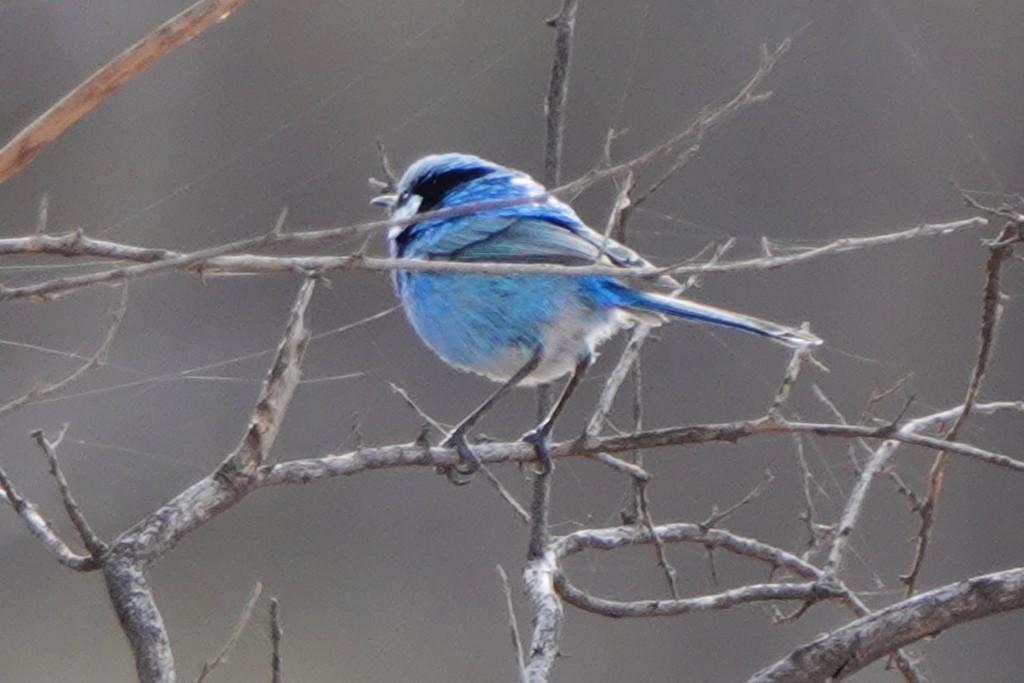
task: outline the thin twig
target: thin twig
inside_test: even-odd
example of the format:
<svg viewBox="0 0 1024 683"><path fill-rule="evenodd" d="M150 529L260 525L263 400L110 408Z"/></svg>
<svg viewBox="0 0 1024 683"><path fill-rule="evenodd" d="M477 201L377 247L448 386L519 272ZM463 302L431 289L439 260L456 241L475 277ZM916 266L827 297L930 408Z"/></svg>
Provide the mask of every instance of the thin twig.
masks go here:
<svg viewBox="0 0 1024 683"><path fill-rule="evenodd" d="M578 0L565 0L559 13L546 22L556 30L555 52L545 105L546 133L544 186L549 187L556 187L560 181L565 123L565 112L567 100L575 24Z"/></svg>
<svg viewBox="0 0 1024 683"><path fill-rule="evenodd" d="M107 550L107 546L92 529L70 491L70 487L60 467L56 452L70 425L64 424L57 437L52 441L48 440L42 430L34 430L31 435L43 451L47 459L50 474L55 480L67 514L83 543L93 558L99 561L101 557Z"/></svg>
<svg viewBox="0 0 1024 683"><path fill-rule="evenodd" d="M987 225L987 219L976 217L939 224L925 224L896 232L860 238L844 238L793 254L708 264L679 264L663 267L568 266L553 264L525 264L378 258L358 253L338 256L263 256L238 252L288 244L306 244L349 239L403 223L386 220L322 230L301 231L275 235L272 231L260 236L193 252L143 248L88 238L78 233L57 236L39 235L17 238L0 239L0 254L55 254L72 257L85 256L131 261L137 264L17 287L0 287L0 301L27 298L47 298L91 286L148 277L172 270L197 271L205 275L250 273L299 274L307 275L349 270L428 272L468 272L501 275L519 274L554 275L611 275L622 278L646 280L668 274L677 276L771 270L850 251L872 248L914 239L971 230ZM544 198L538 197L508 201L490 201L444 209L416 216L416 220L459 216L497 207L519 205Z"/></svg>
<svg viewBox="0 0 1024 683"><path fill-rule="evenodd" d="M636 363L652 328L651 325L641 323L635 327L614 369L604 384L596 406L585 430L585 436L589 438L597 435L601 431L604 422L610 412L615 399L630 370ZM736 241L730 239L717 246L709 262L710 266L716 264L731 248ZM672 296L678 296L688 289L698 285L701 279L699 274L693 274L672 292Z"/></svg>
<svg viewBox="0 0 1024 683"><path fill-rule="evenodd" d="M127 309L128 293L128 285L122 285L119 302L111 315L111 321L103 341L94 353L85 359L84 363L61 379L51 384L38 384L21 396L5 404L0 407L0 416L51 395L72 384L91 370L106 363L109 351L116 338Z"/></svg>
<svg viewBox="0 0 1024 683"><path fill-rule="evenodd" d="M61 564L76 571L84 572L97 570L98 566L95 558L77 554L62 540L46 518L39 512L37 507L18 493L4 470L0 466L0 490L6 500L25 523L31 534L40 540L46 548L52 552Z"/></svg>
<svg viewBox="0 0 1024 683"><path fill-rule="evenodd" d="M715 527L721 522L726 519L740 509L751 503L759 497L767 486L774 480L774 476L770 470L765 470L763 477L742 499L723 510L714 509L711 515L698 525L703 529L708 530Z"/></svg>
<svg viewBox="0 0 1024 683"><path fill-rule="evenodd" d="M271 598L270 605L270 631L272 647L271 664L272 683L282 683L282 665L281 646L283 638L283 630L281 624L279 613L279 606L277 598Z"/></svg>
<svg viewBox="0 0 1024 683"><path fill-rule="evenodd" d="M134 78L149 66L211 26L227 17L244 0L200 0L164 23L110 61L77 86L0 148L0 184L29 165L40 151L120 87Z"/></svg>
<svg viewBox="0 0 1024 683"><path fill-rule="evenodd" d="M517 668L517 680L521 683L526 683L526 671L521 639L517 621L515 614L509 580L504 568L499 564L496 569L500 579L502 591L505 598L508 621Z"/></svg>
<svg viewBox="0 0 1024 683"><path fill-rule="evenodd" d="M219 513L231 507L254 489L257 468L267 460L301 376L301 367L310 332L307 310L315 288L315 280L307 279L302 285L290 312L289 320L247 430L237 449L227 456L215 472L187 488L119 536L104 556L102 568L109 596L135 658L137 674L141 683L171 683L174 679L174 659L167 630L145 573L145 568L171 549L181 538Z"/></svg>
<svg viewBox="0 0 1024 683"><path fill-rule="evenodd" d="M764 101L771 93L756 93L764 79L768 76L791 45L791 40L787 38L772 50L763 47L760 62L754 73L733 97L724 104L702 111L686 129L625 162L603 168L593 169L576 180L560 188L559 191L574 196L608 176L619 176L628 171L638 171L662 159L675 155L699 142L710 129L744 107Z"/></svg>
<svg viewBox="0 0 1024 683"><path fill-rule="evenodd" d="M225 644L215 657L205 662L194 683L202 683L210 673L223 664L227 662L231 651L241 636L251 619L256 604L262 592L262 582L256 582L246 603L234 627Z"/></svg>
<svg viewBox="0 0 1024 683"><path fill-rule="evenodd" d="M916 435L925 430L946 423L962 413L963 405L912 420L897 429L892 439L884 441L874 452L862 469L859 477L848 498L842 514L830 549L825 571L831 575L835 575L839 569L843 553L855 528L865 501L867 492L875 476L884 469L901 443L907 443L906 437ZM1008 409L1016 409L1015 404L999 403L977 404L973 407L977 413L988 413ZM942 451L942 439L932 439L935 449Z"/></svg>
<svg viewBox="0 0 1024 683"><path fill-rule="evenodd" d="M267 461L292 398L301 378L301 369L311 332L306 312L315 290L316 280L309 277L303 284L290 313L290 317L273 365L265 381L262 392L245 435L234 453L226 459L218 470L217 475L229 483L239 477L248 478Z"/></svg>
<svg viewBox="0 0 1024 683"><path fill-rule="evenodd" d="M636 501L640 520L650 534L658 565L665 577L670 594L675 600L680 600L680 595L676 579L677 569L668 561L665 545L658 535L651 511L648 493L648 482L636 482L636 483Z"/></svg>
<svg viewBox="0 0 1024 683"><path fill-rule="evenodd" d="M768 415L782 417L782 410L788 399L792 389L798 378L804 360L809 358L811 352L810 347L805 346L794 349L791 358L775 396L768 410ZM806 332L810 332L806 323L802 329Z"/></svg>
<svg viewBox="0 0 1024 683"><path fill-rule="evenodd" d="M831 589L828 585L816 582L752 584L715 594L686 599L619 601L593 596L570 583L563 574L558 573L555 584L560 596L568 603L585 611L615 618L640 618L684 615L699 612L729 609L743 604L772 601L798 601L809 603L841 597L842 592Z"/></svg>
<svg viewBox="0 0 1024 683"><path fill-rule="evenodd" d="M829 438L893 440L934 450L947 450L967 458L1024 474L1024 461L961 442L947 442L940 438L910 433L890 425L876 426L779 421L763 417L753 420L647 430L633 434L597 437L584 445L577 440L552 443L549 448L552 458L590 457L599 452L619 453L643 449L716 442L727 443L770 434L811 434ZM260 487L303 483L340 476L350 476L364 471L414 466L430 468L457 465L459 456L455 449L446 449L416 444L402 444L371 448L320 457L290 460L263 468L253 485ZM474 445L475 454L485 463L535 463L536 455L531 445L520 441L503 443L484 443ZM976 404L974 413L1006 411L1024 412L1024 401ZM946 414L955 415L960 406L933 415L937 419Z"/></svg>
<svg viewBox="0 0 1024 683"><path fill-rule="evenodd" d="M967 388L962 410L945 436L951 441L957 440L962 429L966 425L986 375L994 346L1003 307L1003 297L1000 285L1000 276L1003 265L1012 256L1015 246L1021 241L1024 223L1011 223L1005 226L1000 235L990 246L990 253L985 266L986 276L983 299L983 309L978 353ZM915 553L910 571L902 579L906 587L906 598L913 594L929 545L935 521L936 511L943 484L948 457L947 452L940 452L935 459L928 478L928 491L920 510L921 524L916 537Z"/></svg>
<svg viewBox="0 0 1024 683"><path fill-rule="evenodd" d="M48 193L44 193L41 197L38 212L36 230L36 234L45 234L48 227L49 210L50 202L50 197Z"/></svg>

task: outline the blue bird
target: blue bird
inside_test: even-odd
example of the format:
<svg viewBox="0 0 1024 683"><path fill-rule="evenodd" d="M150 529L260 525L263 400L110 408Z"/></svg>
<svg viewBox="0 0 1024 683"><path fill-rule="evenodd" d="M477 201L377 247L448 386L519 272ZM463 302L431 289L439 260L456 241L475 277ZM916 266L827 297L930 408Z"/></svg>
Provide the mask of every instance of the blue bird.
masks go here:
<svg viewBox="0 0 1024 683"><path fill-rule="evenodd" d="M463 474L480 466L466 440L466 432L504 393L518 385L535 385L571 375L547 417L522 438L533 445L543 474L552 469L546 443L553 424L594 357L598 346L618 331L638 323L659 324L666 316L738 329L794 347L819 345L821 340L808 332L653 291L658 282L641 283L606 275L492 274L395 270L392 282L409 321L421 340L449 365L484 376L503 385L448 434L443 445L456 448L466 465ZM471 155L452 153L427 156L411 164L398 182L395 194L376 197L372 203L390 208L394 224L388 235L391 257L421 261L522 264L599 265L628 268L652 265L632 250L585 225L571 207L548 194L542 185L526 174ZM465 213L415 221L416 215L464 206Z"/></svg>

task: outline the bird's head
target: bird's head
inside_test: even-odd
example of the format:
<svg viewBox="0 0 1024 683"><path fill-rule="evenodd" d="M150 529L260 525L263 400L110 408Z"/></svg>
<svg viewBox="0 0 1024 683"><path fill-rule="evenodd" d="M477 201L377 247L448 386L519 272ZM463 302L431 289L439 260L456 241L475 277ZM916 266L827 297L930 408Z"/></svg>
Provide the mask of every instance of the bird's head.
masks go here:
<svg viewBox="0 0 1024 683"><path fill-rule="evenodd" d="M545 189L526 174L500 165L473 155L457 153L446 153L423 157L409 166L398 182L395 193L376 197L370 203L391 209L393 219L405 220L418 214L468 203L482 202L541 194Z"/></svg>

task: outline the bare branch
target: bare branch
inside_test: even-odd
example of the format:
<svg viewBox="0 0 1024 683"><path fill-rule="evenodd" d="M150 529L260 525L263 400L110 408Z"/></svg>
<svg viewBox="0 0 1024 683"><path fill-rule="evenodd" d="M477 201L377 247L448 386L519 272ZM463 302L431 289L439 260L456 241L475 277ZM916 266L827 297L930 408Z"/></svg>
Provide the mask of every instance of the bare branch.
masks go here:
<svg viewBox="0 0 1024 683"><path fill-rule="evenodd" d="M111 553L116 550L142 565L149 564L171 549L182 537L246 495L254 483L252 475L247 478L246 473L255 468L255 463L264 461L276 436L300 374L299 369L309 332L306 310L314 289L314 279L303 283L291 312L290 320L265 384L250 425L237 450L226 458L215 473L193 484L123 534L117 541Z"/></svg>
<svg viewBox="0 0 1024 683"><path fill-rule="evenodd" d="M127 309L127 302L128 296L127 285L122 285L120 300L112 314L112 318L105 337L103 341L94 353L86 359L84 363L63 378L52 384L39 384L21 396L0 407L0 416L55 393L75 382L92 369L102 365L106 362L110 348L116 338Z"/></svg>
<svg viewBox="0 0 1024 683"><path fill-rule="evenodd" d="M810 357L811 351L810 347L803 347L795 348L782 380L768 411L769 415L781 417L783 408L789 397L791 391L797 380L804 360ZM802 329L806 332L810 332L806 323Z"/></svg>
<svg viewBox="0 0 1024 683"><path fill-rule="evenodd" d="M488 483L492 486L499 495L512 509L515 515L525 524L530 524L530 515L489 468L481 464L480 469ZM420 418L425 420L438 434L445 435L448 430L422 409L403 388L389 382L390 389L399 396ZM427 434L423 434L424 440Z"/></svg>
<svg viewBox="0 0 1024 683"><path fill-rule="evenodd" d="M141 565L131 557L132 545L120 543L113 546L110 553L104 558L102 569L109 596L122 628L127 637L135 659L139 683L175 683L173 654L166 628Z"/></svg>
<svg viewBox="0 0 1024 683"><path fill-rule="evenodd" d="M857 620L794 650L791 654L750 678L747 683L804 683L844 680L874 661L894 653L897 649L938 634L953 627L996 614L1024 607L1024 569L1019 568L974 578L945 586L895 604Z"/></svg>
<svg viewBox="0 0 1024 683"><path fill-rule="evenodd" d="M814 434L825 437L852 439L860 438L890 440L937 450L945 449L953 453L1018 472L1024 472L1024 462L1002 454L990 452L966 443L953 443L915 433L903 433L892 426L871 427L857 425L779 421L764 417L756 420L677 427L644 431L629 435L597 437L584 445L575 440L551 444L550 453L553 458L590 457L599 452L615 453L634 450L710 442L731 442L762 435L780 433ZM368 470L415 466L428 467L448 467L458 463L458 453L453 449L429 447L414 443L361 449L357 451L320 457L286 461L261 469L256 487L302 483L339 476L347 476ZM535 461L535 453L529 444L517 441L506 443L487 443L474 445L475 454L485 463L525 463ZM995 402L976 406L976 412L1010 410L1024 413L1024 402Z"/></svg>
<svg viewBox="0 0 1024 683"><path fill-rule="evenodd" d="M774 480L774 476L770 470L765 470L763 477L742 499L723 510L714 509L712 514L698 525L702 528L707 529L715 527L721 522L729 517L737 511L757 499L768 485Z"/></svg>
<svg viewBox="0 0 1024 683"><path fill-rule="evenodd" d="M583 610L613 618L640 618L684 615L699 612L728 609L747 603L774 601L799 601L809 603L840 597L843 593L830 589L827 585L811 582L795 584L787 583L752 584L715 594L686 599L658 600L618 601L593 596L571 584L560 572L556 575L555 584L560 596L568 603Z"/></svg>
<svg viewBox="0 0 1024 683"><path fill-rule="evenodd" d="M567 101L571 58L578 0L565 0L560 12L546 22L556 30L555 52L545 105L546 121L545 165L544 186L555 187L560 181L565 122L565 109Z"/></svg>
<svg viewBox="0 0 1024 683"><path fill-rule="evenodd" d="M282 667L281 646L283 638L283 630L281 626L279 614L279 606L277 598L272 598L270 605L270 628L272 647L271 665L272 683L282 683Z"/></svg>
<svg viewBox="0 0 1024 683"><path fill-rule="evenodd" d="M952 441L956 440L969 418L987 372L1003 307L1003 297L1000 285L1000 276L1003 265L1013 254L1015 246L1021 242L1024 231L1024 222L1010 223L1005 226L1000 235L990 246L990 254L985 267L986 280L984 290L982 319L978 354L968 385L962 410L945 436ZM948 457L947 452L940 452L936 457L929 475L929 490L920 511L921 525L918 531L914 558L909 572L903 579L906 586L906 596L912 595L928 549Z"/></svg>
<svg viewBox="0 0 1024 683"><path fill-rule="evenodd" d="M571 555L588 549L607 550L633 546L639 543L652 543L656 537L666 543L684 542L700 544L710 548L719 548L740 556L747 557L769 565L772 569L781 568L817 587L821 593L817 596L812 593L808 601L814 601L823 596L836 600L861 618L872 613L863 602L837 579L828 577L824 572L794 554L770 545L720 529L706 529L696 524L677 523L658 526L653 530L630 526L582 530L554 539L550 547L560 560ZM922 678L904 652L897 651L895 655L897 665L907 683L916 683Z"/></svg>
<svg viewBox="0 0 1024 683"><path fill-rule="evenodd" d="M867 492L875 476L885 468L902 442L896 438L885 441L877 448L862 469L859 478L848 498L831 546L825 570L832 575L838 572L843 553L856 524L865 501ZM899 427L895 436L904 437L914 435L931 428L935 428L952 420L962 413L962 405L952 409L914 419ZM975 410L980 413L989 413L1006 409L1020 410L1017 404L998 403L976 405ZM941 449L941 440L937 439L938 444L934 447Z"/></svg>
<svg viewBox="0 0 1024 683"><path fill-rule="evenodd" d="M131 80L149 66L212 25L226 18L244 0L201 0L169 20L117 56L76 87L19 133L0 149L0 184L29 165L41 150L120 87Z"/></svg>
<svg viewBox="0 0 1024 683"><path fill-rule="evenodd" d="M231 651L241 636L250 621L256 604L262 593L262 582L257 582L254 586L248 599L226 643L213 659L206 661L194 683L202 683L210 673L223 664L227 662Z"/></svg>
<svg viewBox="0 0 1024 683"><path fill-rule="evenodd" d="M303 284L293 306L284 336L279 346L274 363L269 372L248 429L237 449L218 469L217 476L233 484L236 478L247 479L263 464L267 461L301 376L301 367L311 334L306 312L315 289L316 279L309 278Z"/></svg>
<svg viewBox="0 0 1024 683"><path fill-rule="evenodd" d="M585 436L589 438L600 433L604 422L624 381L630 370L635 365L652 327L642 323L634 328L630 338L609 378L605 381L595 409L585 430ZM709 264L713 265L723 257L734 244L734 240L730 239L715 248ZM677 296L700 282L701 275L693 274L673 291L673 295Z"/></svg>
<svg viewBox="0 0 1024 683"><path fill-rule="evenodd" d="M137 672L141 683L174 683L174 663L167 633L143 569L168 551L185 535L243 498L251 489L256 468L266 461L300 377L300 369L310 332L306 311L315 288L315 280L307 279L300 288L274 362L269 371L250 425L237 450L228 456L216 471L183 491L121 535L103 557L103 570L110 598L135 656Z"/></svg>
<svg viewBox="0 0 1024 683"><path fill-rule="evenodd" d="M55 480L68 516L91 556L99 560L107 548L106 544L95 534L71 493L69 485L59 465L56 453L57 448L63 440L69 427L65 423L55 441L49 441L42 430L35 430L31 435L43 451L47 459L50 473Z"/></svg>
<svg viewBox="0 0 1024 683"><path fill-rule="evenodd" d="M61 564L73 570L83 572L96 570L98 566L94 558L77 554L60 538L47 519L43 517L36 506L18 493L4 470L0 466L0 490L6 500L25 523L31 534L41 541L45 547L53 553Z"/></svg>
<svg viewBox="0 0 1024 683"><path fill-rule="evenodd" d="M773 49L763 48L758 68L751 77L729 101L712 109L702 111L686 129L628 161L605 168L593 169L578 179L558 189L561 192L574 196L606 177L617 176L629 171L638 171L660 160L673 155L679 155L674 166L648 189L641 193L641 197L646 198L683 165L688 155L685 150L699 144L709 130L732 114L750 105L764 101L771 94L755 92L790 47L791 39L786 39Z"/></svg>
<svg viewBox="0 0 1024 683"><path fill-rule="evenodd" d="M558 649L564 618L562 603L554 588L554 577L558 571L556 554L550 547L546 547L542 555L531 560L524 571L524 584L534 612L533 629L525 679L528 683L547 683L551 669L558 654Z"/></svg>
<svg viewBox="0 0 1024 683"><path fill-rule="evenodd" d="M782 256L769 256L721 263L681 264L664 267L622 268L596 265L579 267L550 264L522 264L379 258L365 256L360 253L338 256L263 256L238 252L287 244L306 244L353 238L409 221L377 221L330 229L276 234L272 231L262 236L188 253L143 248L91 239L77 233L62 236L34 235L29 237L0 239L0 254L57 254L71 257L88 256L131 261L139 265L124 266L74 277L56 279L21 287L0 287L0 301L24 298L44 298L95 285L147 277L173 270L191 270L212 274L263 273L311 275L348 270L428 272L470 272L500 275L517 274L610 275L622 278L648 279L666 274L683 275L760 271L785 267L827 256L915 239L976 229L988 224L985 218L974 217L949 223L925 224L895 232L860 238L843 238L821 246ZM415 220L453 217L484 210L538 201L544 197L533 197L511 201L491 201L440 210L416 216Z"/></svg>
<svg viewBox="0 0 1024 683"><path fill-rule="evenodd" d="M509 579L503 567L499 564L496 569L500 579L503 594L505 598L508 620L517 667L517 680L521 683L526 683L526 672L521 639L513 605Z"/></svg>

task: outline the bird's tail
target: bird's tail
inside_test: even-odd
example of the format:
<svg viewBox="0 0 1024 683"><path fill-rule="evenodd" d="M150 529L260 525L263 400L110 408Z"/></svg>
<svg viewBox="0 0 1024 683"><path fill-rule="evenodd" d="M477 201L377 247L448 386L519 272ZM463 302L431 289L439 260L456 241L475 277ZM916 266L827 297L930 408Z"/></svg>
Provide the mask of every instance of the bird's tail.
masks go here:
<svg viewBox="0 0 1024 683"><path fill-rule="evenodd" d="M806 331L746 315L683 299L629 289L620 285L621 289L618 294L626 308L641 312L656 313L698 322L714 324L744 331L768 338L790 347L817 346L822 344L822 339Z"/></svg>

